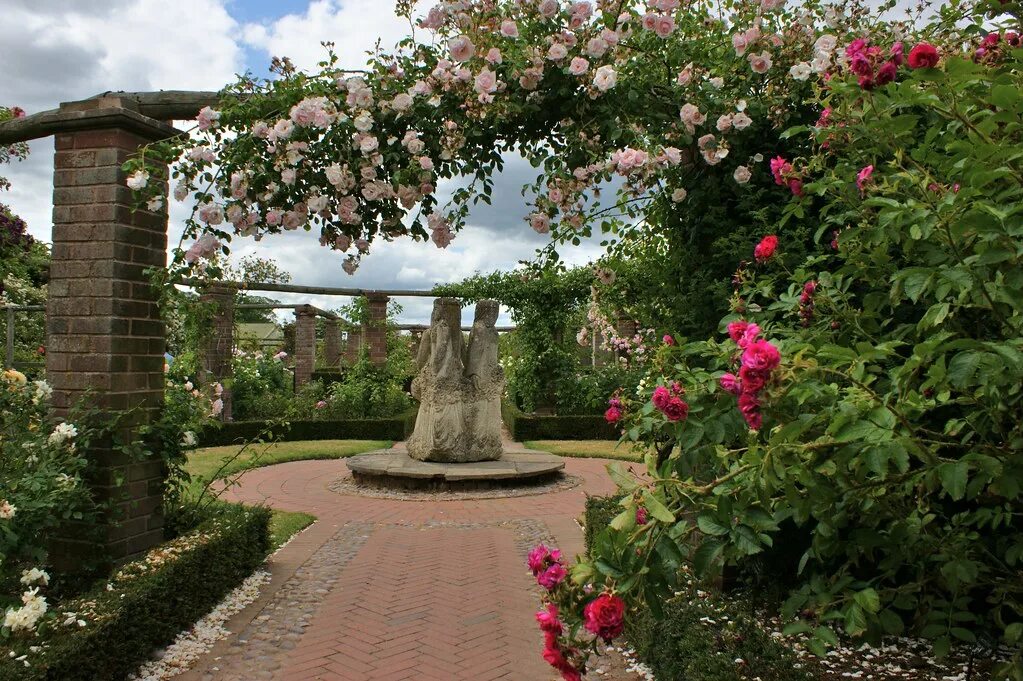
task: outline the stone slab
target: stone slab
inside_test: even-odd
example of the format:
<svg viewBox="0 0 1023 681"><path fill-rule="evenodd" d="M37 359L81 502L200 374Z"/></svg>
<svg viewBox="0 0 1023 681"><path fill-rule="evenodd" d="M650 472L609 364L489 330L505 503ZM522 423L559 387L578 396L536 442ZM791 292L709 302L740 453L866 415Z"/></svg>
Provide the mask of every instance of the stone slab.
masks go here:
<svg viewBox="0 0 1023 681"><path fill-rule="evenodd" d="M469 487L482 488L545 482L560 474L566 466L562 458L546 453L527 450L504 452L499 460L468 463L444 463L421 461L411 458L406 451L399 449L390 449L371 452L346 459L346 464L357 482L374 486L407 489L411 488L456 489Z"/></svg>

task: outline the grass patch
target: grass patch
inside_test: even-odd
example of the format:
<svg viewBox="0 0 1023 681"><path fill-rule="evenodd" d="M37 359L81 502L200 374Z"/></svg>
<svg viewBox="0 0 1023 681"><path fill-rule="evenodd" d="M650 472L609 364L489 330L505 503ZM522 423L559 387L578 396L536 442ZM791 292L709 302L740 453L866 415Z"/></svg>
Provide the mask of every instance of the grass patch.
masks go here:
<svg viewBox="0 0 1023 681"><path fill-rule="evenodd" d="M636 450L627 444L620 444L616 441L598 440L538 440L523 443L527 448L549 452L559 456L577 458L602 458L638 462L642 462L642 454L640 450Z"/></svg>
<svg viewBox="0 0 1023 681"><path fill-rule="evenodd" d="M242 449L241 445L209 447L195 450L189 454L186 469L190 476L189 495L196 496L208 485L218 479L231 476L240 472L254 468L292 461L322 459L338 459L373 450L390 447L393 442L372 440L322 440L255 444L225 465L226 461ZM315 516L301 512L293 512L271 509L270 532L271 550L276 550L295 534L315 522Z"/></svg>

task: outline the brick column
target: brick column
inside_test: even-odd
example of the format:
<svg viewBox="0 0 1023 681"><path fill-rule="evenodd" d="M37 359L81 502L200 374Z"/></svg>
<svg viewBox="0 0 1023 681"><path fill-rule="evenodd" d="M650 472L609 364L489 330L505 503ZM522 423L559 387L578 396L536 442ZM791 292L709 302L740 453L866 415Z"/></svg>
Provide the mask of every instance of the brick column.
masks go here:
<svg viewBox="0 0 1023 681"><path fill-rule="evenodd" d="M348 366L353 366L358 360L363 342L361 327L349 327L347 331L347 336L345 348L345 361Z"/></svg>
<svg viewBox="0 0 1023 681"><path fill-rule="evenodd" d="M235 290L230 287L211 283L201 294L200 301L209 305L211 316L208 323L207 333L201 353L203 374L200 378L201 385L208 387L215 383L229 382L233 375L234 327L234 308ZM224 385L221 398L224 407L219 418L223 421L230 421L232 417L232 408L231 389Z"/></svg>
<svg viewBox="0 0 1023 681"><path fill-rule="evenodd" d="M623 313L618 313L616 321L616 335L620 338L632 339L636 335L638 327L636 321L628 317ZM615 354L620 357L625 355L623 351L619 351Z"/></svg>
<svg viewBox="0 0 1023 681"><path fill-rule="evenodd" d="M425 329L421 327L419 328L410 329L411 342L410 344L411 354L414 362L418 354L419 349Z"/></svg>
<svg viewBox="0 0 1023 681"><path fill-rule="evenodd" d="M340 357L341 333L338 320L325 318L324 337L324 359L327 368L335 368L339 365Z"/></svg>
<svg viewBox="0 0 1023 681"><path fill-rule="evenodd" d="M296 390L307 384L311 379L315 363L316 338L315 334L316 324L316 315L309 305L296 309L295 340L295 386Z"/></svg>
<svg viewBox="0 0 1023 681"><path fill-rule="evenodd" d="M66 418L72 405L87 396L88 406L111 413L132 410L120 436L133 439L138 426L157 416L163 405L165 330L157 302L158 294L145 275L145 269L166 266L167 214L163 206L156 212L132 209L135 202L120 166L143 144L178 133L174 128L121 107L120 100L103 99L62 105L58 117L72 131L55 133L52 251L47 307L46 373L52 388L55 415ZM87 537L80 527L70 526L53 542L52 558L57 569L81 569L86 555L117 564L136 556L163 540L162 492L166 471L160 458L137 462L114 450L111 442L98 442L85 453L96 463L96 471L88 481L98 500L111 502L95 537Z"/></svg>
<svg viewBox="0 0 1023 681"><path fill-rule="evenodd" d="M363 327L363 338L368 347L369 360L376 365L381 365L386 362L387 354L387 337L386 314L389 297L382 294L372 293L367 295L368 318Z"/></svg>

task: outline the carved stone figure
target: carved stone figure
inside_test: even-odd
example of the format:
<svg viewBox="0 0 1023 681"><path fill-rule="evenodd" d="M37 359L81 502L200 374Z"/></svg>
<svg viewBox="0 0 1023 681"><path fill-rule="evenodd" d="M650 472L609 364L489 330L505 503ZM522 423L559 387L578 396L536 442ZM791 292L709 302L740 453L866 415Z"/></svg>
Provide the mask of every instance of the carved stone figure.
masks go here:
<svg viewBox="0 0 1023 681"><path fill-rule="evenodd" d="M421 402L414 432L408 442L408 455L418 460L442 462L468 462L498 459L502 453L500 433L500 402L504 381L503 371L498 362L498 338L495 326L499 305L494 301L483 301L477 305L475 320L467 348L463 348L460 305L455 299L438 298L434 304L430 328L423 335L417 356L418 373L412 384L412 394Z"/></svg>

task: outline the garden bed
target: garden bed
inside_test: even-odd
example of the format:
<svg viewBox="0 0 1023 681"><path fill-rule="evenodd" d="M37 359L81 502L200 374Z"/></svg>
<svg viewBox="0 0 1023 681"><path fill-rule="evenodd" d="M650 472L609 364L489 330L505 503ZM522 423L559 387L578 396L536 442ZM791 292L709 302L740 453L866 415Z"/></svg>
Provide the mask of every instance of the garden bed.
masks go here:
<svg viewBox="0 0 1023 681"><path fill-rule="evenodd" d="M560 416L527 414L508 402L502 402L502 418L514 441L543 440L618 440L621 434L614 425L607 423L602 415L580 415Z"/></svg>
<svg viewBox="0 0 1023 681"><path fill-rule="evenodd" d="M150 551L144 558L126 565L81 596L62 603L35 636L0 646L0 678L4 681L87 681L123 679L151 655L153 650L169 643L217 603L264 561L269 550L268 526L270 510L230 505L195 529Z"/></svg>
<svg viewBox="0 0 1023 681"><path fill-rule="evenodd" d="M317 440L405 440L411 433L415 425L416 411L412 410L403 414L389 418L334 420L295 420L272 432L272 436L265 439L284 441ZM228 422L202 432L199 439L201 448L237 444L257 440L267 425L261 420Z"/></svg>

